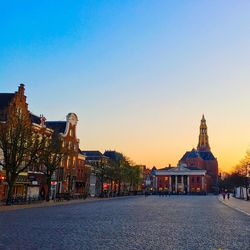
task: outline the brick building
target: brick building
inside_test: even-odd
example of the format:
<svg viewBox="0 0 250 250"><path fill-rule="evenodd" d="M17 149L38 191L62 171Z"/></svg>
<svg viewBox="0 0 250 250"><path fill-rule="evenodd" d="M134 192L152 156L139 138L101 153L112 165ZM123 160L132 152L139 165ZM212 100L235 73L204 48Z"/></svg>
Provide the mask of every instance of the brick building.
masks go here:
<svg viewBox="0 0 250 250"><path fill-rule="evenodd" d="M218 163L216 159L211 151L208 138L206 120L203 114L201 121L199 139L197 149L192 149L191 151L187 151L180 160L177 167L171 167L171 166L161 169L152 169L152 174L154 190L159 191L168 191L174 193L198 193L215 192L217 191L218 173Z"/></svg>
<svg viewBox="0 0 250 250"><path fill-rule="evenodd" d="M75 113L69 113L66 117L66 121L47 121L46 126L57 132L61 137L63 142L63 147L66 147L68 150L67 157L64 158L58 170L57 170L55 179L53 183L55 187L57 193L84 193L86 185L88 180L87 173L89 171L85 165L85 157L81 153L79 149L79 140L76 134L78 118Z"/></svg>
<svg viewBox="0 0 250 250"><path fill-rule="evenodd" d="M0 122L6 122L9 115L13 109L17 112L19 112L24 115L27 119L27 123L32 123L32 128L34 133L50 135L52 131L46 128L42 122L43 120L42 116L40 117L33 115L28 109L28 105L26 101L26 97L24 93L25 91L24 84L20 84L18 90L14 93L0 93ZM32 166L30 168L20 173L17 177L15 185L13 191L13 196L25 196L29 195L32 196L39 195L40 189L40 185L43 185L43 180L39 180L42 182L38 182L35 177L34 172L38 173ZM7 194L7 188L8 186L6 180L6 174L4 170L0 168L0 174L1 178L0 185L0 199L4 199ZM4 159L2 154L0 154L0 160L3 161ZM32 178L29 177L31 173Z"/></svg>
<svg viewBox="0 0 250 250"><path fill-rule="evenodd" d="M85 164L85 157L79 153L79 140L76 135L76 131L78 118L75 113L69 113L66 118L66 121L46 121L45 116L38 116L30 112L26 100L24 84L20 84L17 92L13 93L0 93L0 122L6 122L10 108L15 108L15 110L20 111L29 117L28 122L32 122L32 129L34 133L50 135L55 131L61 136L63 142L63 146L68 148L67 156L61 163L58 170L54 175L51 183L52 185L52 193L60 193L64 192L77 193L85 193L88 184L89 170ZM45 177L42 170L43 166L35 166L35 165L22 172L21 172L17 178L14 188L14 196L39 196L45 198L47 191L47 187ZM0 166L0 200L5 198L7 194L7 188L8 186L6 180L5 172ZM0 161L4 160L2 153L0 151Z"/></svg>
<svg viewBox="0 0 250 250"><path fill-rule="evenodd" d="M178 164L186 164L187 167L193 167L206 170L207 174L207 188L208 192L213 192L217 191L218 179L218 164L217 159L216 159L211 151L208 138L207 128L206 121L204 115L203 115L201 120L199 137L197 149L192 149L191 151L187 151L180 160Z"/></svg>

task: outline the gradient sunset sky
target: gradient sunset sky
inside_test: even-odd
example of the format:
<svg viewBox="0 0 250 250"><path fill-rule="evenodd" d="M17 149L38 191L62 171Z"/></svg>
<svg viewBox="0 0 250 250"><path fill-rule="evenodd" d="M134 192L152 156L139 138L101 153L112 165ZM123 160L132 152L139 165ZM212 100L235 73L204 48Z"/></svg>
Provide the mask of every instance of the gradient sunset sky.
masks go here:
<svg viewBox="0 0 250 250"><path fill-rule="evenodd" d="M244 155L246 150L250 148L250 1L159 1L127 0L101 1L24 1L0 1L0 92L15 92L20 83L24 83L30 111L38 115L43 114L50 120L64 120L68 112L75 112L79 117L78 130L81 150L117 150L128 156L136 163L160 168L170 164L175 165L185 152L197 146L200 122L203 112L207 121L210 146L219 163L220 168L229 171Z"/></svg>

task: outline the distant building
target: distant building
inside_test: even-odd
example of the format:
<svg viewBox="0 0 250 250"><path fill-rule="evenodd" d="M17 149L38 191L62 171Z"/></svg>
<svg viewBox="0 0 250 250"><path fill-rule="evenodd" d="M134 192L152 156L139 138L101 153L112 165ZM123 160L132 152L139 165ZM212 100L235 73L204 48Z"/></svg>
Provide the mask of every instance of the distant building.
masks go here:
<svg viewBox="0 0 250 250"><path fill-rule="evenodd" d="M89 195L92 197L99 196L101 192L101 185L100 181L97 176L98 176L98 173L95 172L97 171L95 167L96 166L99 164L102 164L102 162L106 162L107 161L107 157L104 156L100 151L94 150L84 150L86 151L81 151L81 154L84 155L86 163L86 166L88 166L90 170L89 189Z"/></svg>
<svg viewBox="0 0 250 250"><path fill-rule="evenodd" d="M165 191L176 194L189 193L200 193L205 194L207 191L207 171L205 170L193 167L187 167L184 163L175 167L168 167L163 169L155 170L154 169L153 174L156 178L154 185L154 190L160 191L164 192Z"/></svg>
<svg viewBox="0 0 250 250"><path fill-rule="evenodd" d="M200 126L200 131L198 144L197 149L192 149L191 151L187 151L180 160L178 164L186 164L187 167L195 167L199 169L203 169L206 170L208 176L207 179L207 188L208 192L217 191L218 181L218 164L217 159L216 159L211 151L208 138L207 128L206 121L204 116L203 114Z"/></svg>
<svg viewBox="0 0 250 250"><path fill-rule="evenodd" d="M187 151L180 160L177 167L171 167L171 166L161 169L152 169L153 176L155 176L154 185L154 189L158 191L168 191L174 193L203 193L217 191L218 179L218 163L216 159L211 151L208 138L206 120L203 114L200 126L200 131L198 144L197 149L192 149L191 151Z"/></svg>

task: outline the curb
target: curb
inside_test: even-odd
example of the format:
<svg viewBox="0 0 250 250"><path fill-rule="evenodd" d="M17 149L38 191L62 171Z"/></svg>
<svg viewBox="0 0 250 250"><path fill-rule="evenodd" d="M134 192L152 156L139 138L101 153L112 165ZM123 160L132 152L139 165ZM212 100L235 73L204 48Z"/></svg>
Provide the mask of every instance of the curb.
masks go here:
<svg viewBox="0 0 250 250"><path fill-rule="evenodd" d="M225 202L219 198L219 197L218 195L217 199L226 206L227 206L235 210L245 214L246 215L250 216L250 213L247 212L239 208L233 206Z"/></svg>
<svg viewBox="0 0 250 250"><path fill-rule="evenodd" d="M69 205L76 204L80 204L93 202L98 201L106 201L125 198L130 198L135 197L137 196L121 196L119 197L101 198L88 198L84 200L75 200L59 202L55 202L51 201L47 203L48 202L45 202L37 204L16 205L12 206L0 206L0 214L1 212L5 212L23 209L41 208L45 208L59 206Z"/></svg>

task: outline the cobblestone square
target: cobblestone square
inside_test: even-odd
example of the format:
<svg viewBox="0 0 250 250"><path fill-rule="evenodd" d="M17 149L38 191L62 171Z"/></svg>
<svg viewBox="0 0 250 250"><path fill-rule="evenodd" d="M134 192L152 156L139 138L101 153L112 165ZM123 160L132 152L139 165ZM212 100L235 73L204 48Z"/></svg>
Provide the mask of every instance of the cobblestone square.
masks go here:
<svg viewBox="0 0 250 250"><path fill-rule="evenodd" d="M89 202L51 207L24 209L0 213L0 249L138 249L186 249L190 250L205 249L249 249L250 241L250 217L232 209L219 202L216 196L177 196L165 197L151 196L147 197L141 196Z"/></svg>

